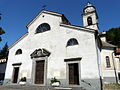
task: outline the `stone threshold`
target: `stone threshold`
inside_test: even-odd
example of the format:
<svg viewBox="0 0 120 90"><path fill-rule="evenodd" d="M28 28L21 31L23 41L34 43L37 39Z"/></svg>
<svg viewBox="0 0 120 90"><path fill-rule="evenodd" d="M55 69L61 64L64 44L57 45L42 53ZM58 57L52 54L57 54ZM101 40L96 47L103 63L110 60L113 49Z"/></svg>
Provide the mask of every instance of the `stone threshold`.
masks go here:
<svg viewBox="0 0 120 90"><path fill-rule="evenodd" d="M60 87L54 87L55 90L72 90L72 88Z"/></svg>

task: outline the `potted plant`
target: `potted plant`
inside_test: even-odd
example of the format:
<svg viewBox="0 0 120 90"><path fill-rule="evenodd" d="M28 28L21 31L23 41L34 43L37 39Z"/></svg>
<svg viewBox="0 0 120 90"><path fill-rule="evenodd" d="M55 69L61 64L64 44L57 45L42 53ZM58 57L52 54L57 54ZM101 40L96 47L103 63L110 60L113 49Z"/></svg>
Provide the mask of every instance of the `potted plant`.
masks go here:
<svg viewBox="0 0 120 90"><path fill-rule="evenodd" d="M51 85L54 86L60 86L60 81L54 77L55 78L51 78L51 79L50 82L51 80Z"/></svg>
<svg viewBox="0 0 120 90"><path fill-rule="evenodd" d="M19 84L24 85L26 84L26 77L22 77L20 80Z"/></svg>

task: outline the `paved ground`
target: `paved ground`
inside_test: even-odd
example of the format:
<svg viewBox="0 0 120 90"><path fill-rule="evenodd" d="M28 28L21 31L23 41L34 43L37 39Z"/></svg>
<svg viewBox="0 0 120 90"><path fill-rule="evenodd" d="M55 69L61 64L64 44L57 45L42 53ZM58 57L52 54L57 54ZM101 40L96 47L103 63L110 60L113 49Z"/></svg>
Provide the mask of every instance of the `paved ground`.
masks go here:
<svg viewBox="0 0 120 90"><path fill-rule="evenodd" d="M51 87L47 87L37 86L28 86L14 85L8 85L6 86L0 86L0 90L52 90Z"/></svg>
<svg viewBox="0 0 120 90"><path fill-rule="evenodd" d="M0 88L0 90L85 90L80 87L58 87L44 86L29 86L25 85L27 86L15 85L1 85Z"/></svg>

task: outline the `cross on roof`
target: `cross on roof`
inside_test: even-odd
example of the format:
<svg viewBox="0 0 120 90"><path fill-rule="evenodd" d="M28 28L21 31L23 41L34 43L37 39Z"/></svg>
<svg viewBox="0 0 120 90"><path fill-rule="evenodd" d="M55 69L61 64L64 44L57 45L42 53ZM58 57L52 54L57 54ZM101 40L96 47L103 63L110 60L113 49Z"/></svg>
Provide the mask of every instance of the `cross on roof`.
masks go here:
<svg viewBox="0 0 120 90"><path fill-rule="evenodd" d="M42 8L44 11L45 9L47 6L48 5L43 5Z"/></svg>

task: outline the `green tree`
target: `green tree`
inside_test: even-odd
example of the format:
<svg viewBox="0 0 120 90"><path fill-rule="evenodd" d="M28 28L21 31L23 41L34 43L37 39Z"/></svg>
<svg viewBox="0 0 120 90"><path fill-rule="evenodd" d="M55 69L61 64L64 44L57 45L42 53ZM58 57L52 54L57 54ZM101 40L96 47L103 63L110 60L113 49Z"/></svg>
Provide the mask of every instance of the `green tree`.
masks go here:
<svg viewBox="0 0 120 90"><path fill-rule="evenodd" d="M8 51L9 53L8 48L8 44L6 43L0 52L0 60L2 58L6 58L8 55Z"/></svg>
<svg viewBox="0 0 120 90"><path fill-rule="evenodd" d="M106 38L108 42L119 47L120 47L120 27L116 28L109 29L107 32L106 30Z"/></svg>
<svg viewBox="0 0 120 90"><path fill-rule="evenodd" d="M2 41L1 35L4 34L5 34L5 32L2 28L1 26L0 29L0 41ZM0 21L1 19L1 13L0 15Z"/></svg>

